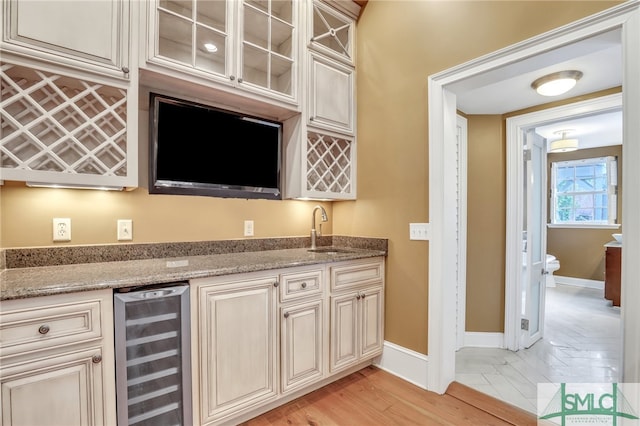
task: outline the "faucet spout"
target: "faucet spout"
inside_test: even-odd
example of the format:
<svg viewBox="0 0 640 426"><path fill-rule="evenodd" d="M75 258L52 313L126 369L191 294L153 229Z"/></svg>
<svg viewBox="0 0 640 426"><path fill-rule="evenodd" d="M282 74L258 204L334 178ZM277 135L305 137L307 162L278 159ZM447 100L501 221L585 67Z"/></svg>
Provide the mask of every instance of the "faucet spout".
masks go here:
<svg viewBox="0 0 640 426"><path fill-rule="evenodd" d="M318 236L321 236L321 232L316 231L316 213L319 209L321 213L321 218L322 222L328 222L328 217L326 211L320 204L314 207L312 214L312 218L311 241L311 249L316 249L317 239Z"/></svg>

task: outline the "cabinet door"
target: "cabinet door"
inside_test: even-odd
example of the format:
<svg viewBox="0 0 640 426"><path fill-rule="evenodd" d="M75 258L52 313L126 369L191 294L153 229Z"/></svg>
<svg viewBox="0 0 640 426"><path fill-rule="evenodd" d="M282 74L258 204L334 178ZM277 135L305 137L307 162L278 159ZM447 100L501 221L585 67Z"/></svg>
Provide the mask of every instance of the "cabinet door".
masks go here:
<svg viewBox="0 0 640 426"><path fill-rule="evenodd" d="M3 48L67 64L106 69L120 76L128 74L129 60L129 0L89 1L45 1L17 0L3 2L4 11L7 17L8 30L5 34Z"/></svg>
<svg viewBox="0 0 640 426"><path fill-rule="evenodd" d="M309 115L309 125L353 135L354 131L354 104L355 100L354 91L354 69L349 67L310 53L309 70L310 74Z"/></svg>
<svg viewBox="0 0 640 426"><path fill-rule="evenodd" d="M3 366L1 376L2 400L2 425L8 426L57 425L63 426L88 425L107 425L103 404L104 398L113 398L113 395L103 395L103 383L102 354L100 348L62 354L15 365Z"/></svg>
<svg viewBox="0 0 640 426"><path fill-rule="evenodd" d="M363 358L379 355L382 351L383 347L383 326L384 324L382 287L369 289L360 292L361 297L360 300L360 328L361 332L360 345L360 356Z"/></svg>
<svg viewBox="0 0 640 426"><path fill-rule="evenodd" d="M200 367L202 423L219 420L238 411L275 397L277 393L276 338L276 294L274 285L275 277L237 281L221 282L211 286L204 286L199 289Z"/></svg>
<svg viewBox="0 0 640 426"><path fill-rule="evenodd" d="M191 71L221 76L228 81L231 71L231 50L232 42L231 33L232 29L231 24L233 9L228 1L167 1L155 0L150 2L149 29L147 48L147 60L178 69L182 68Z"/></svg>
<svg viewBox="0 0 640 426"><path fill-rule="evenodd" d="M297 7L299 2L292 0L244 0L241 4L239 24L239 33L240 45L238 49L239 56L238 77L238 82L244 85L248 84L259 90L265 90L269 93L291 99L297 99L297 70L296 63L299 49L296 28L298 16Z"/></svg>
<svg viewBox="0 0 640 426"><path fill-rule="evenodd" d="M287 306L281 307L281 349L282 371L282 391L286 392L322 378L323 374L323 330L322 299L301 305Z"/></svg>
<svg viewBox="0 0 640 426"><path fill-rule="evenodd" d="M334 372L353 364L358 360L359 351L358 348L358 301L356 293L349 293L344 295L331 297L331 323L330 328L331 338L330 359L331 371Z"/></svg>
<svg viewBox="0 0 640 426"><path fill-rule="evenodd" d="M354 47L355 41L354 20L341 13L327 5L315 0L313 4L310 29L309 30L309 45L322 53L350 64L354 64Z"/></svg>

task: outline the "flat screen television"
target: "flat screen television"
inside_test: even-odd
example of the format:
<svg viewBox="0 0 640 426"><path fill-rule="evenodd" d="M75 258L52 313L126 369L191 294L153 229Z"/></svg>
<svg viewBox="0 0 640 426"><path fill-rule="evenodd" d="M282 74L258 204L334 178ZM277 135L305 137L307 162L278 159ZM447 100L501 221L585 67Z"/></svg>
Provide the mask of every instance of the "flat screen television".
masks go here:
<svg viewBox="0 0 640 426"><path fill-rule="evenodd" d="M172 97L150 93L150 121L149 192L153 194L175 194L238 198L281 199L282 123L267 120Z"/></svg>

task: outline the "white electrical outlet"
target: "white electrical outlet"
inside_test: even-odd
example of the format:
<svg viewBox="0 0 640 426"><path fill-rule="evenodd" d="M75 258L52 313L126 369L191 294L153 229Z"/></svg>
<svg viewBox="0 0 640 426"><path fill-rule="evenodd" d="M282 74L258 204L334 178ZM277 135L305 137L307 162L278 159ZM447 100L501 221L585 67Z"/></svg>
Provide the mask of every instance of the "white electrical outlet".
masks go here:
<svg viewBox="0 0 640 426"><path fill-rule="evenodd" d="M70 218L53 218L53 241L71 241L71 223Z"/></svg>
<svg viewBox="0 0 640 426"><path fill-rule="evenodd" d="M429 223L410 223L410 240L429 240Z"/></svg>
<svg viewBox="0 0 640 426"><path fill-rule="evenodd" d="M254 236L254 221L252 220L245 220L244 223L244 236Z"/></svg>
<svg viewBox="0 0 640 426"><path fill-rule="evenodd" d="M132 220L130 219L121 219L117 221L117 241L131 240L133 239Z"/></svg>

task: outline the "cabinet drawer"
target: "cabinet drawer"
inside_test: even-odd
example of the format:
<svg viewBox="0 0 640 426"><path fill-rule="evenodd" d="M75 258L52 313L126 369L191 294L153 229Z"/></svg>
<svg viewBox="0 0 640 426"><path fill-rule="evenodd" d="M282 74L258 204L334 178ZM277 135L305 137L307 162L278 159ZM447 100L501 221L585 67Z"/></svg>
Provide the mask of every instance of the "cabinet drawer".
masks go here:
<svg viewBox="0 0 640 426"><path fill-rule="evenodd" d="M322 283L322 270L315 270L293 273L289 273L281 274L280 279L281 287L280 300L283 302L310 296L322 294L323 290Z"/></svg>
<svg viewBox="0 0 640 426"><path fill-rule="evenodd" d="M330 268L330 274L331 290L333 291L377 283L381 283L384 278L384 262L379 258L373 259L366 259L356 262L351 261L341 265L339 264Z"/></svg>
<svg viewBox="0 0 640 426"><path fill-rule="evenodd" d="M61 303L59 298L52 296L53 301L48 298L28 299L3 302L2 308L3 312L0 316L0 357L11 355L22 352L28 352L60 346L102 337L100 316L102 307L100 298L67 303Z"/></svg>

